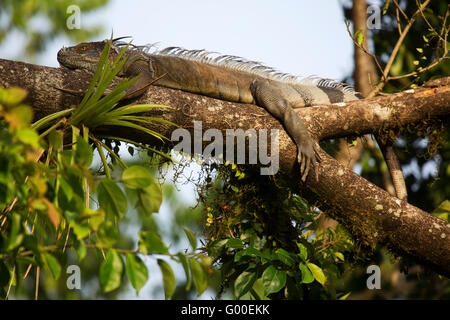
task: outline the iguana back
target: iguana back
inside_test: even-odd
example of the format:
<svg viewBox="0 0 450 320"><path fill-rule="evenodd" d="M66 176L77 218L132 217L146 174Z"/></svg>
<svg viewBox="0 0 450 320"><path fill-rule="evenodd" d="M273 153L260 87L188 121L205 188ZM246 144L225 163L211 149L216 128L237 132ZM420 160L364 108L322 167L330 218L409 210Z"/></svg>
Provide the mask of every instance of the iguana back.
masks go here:
<svg viewBox="0 0 450 320"><path fill-rule="evenodd" d="M151 51L152 46L130 46L126 54L128 60L121 72L122 76L134 76L140 74L144 75L149 74L154 79L164 76L153 84L203 95L232 102L248 103L255 104L255 100L250 90L250 84L256 79L268 81L271 85L280 89L293 108L349 101L359 98L358 94L348 85L328 79L313 77L301 79L296 76L280 72L259 62L247 60L238 56L226 55L221 55L205 50L188 50L178 47L169 47L159 51L155 50ZM70 68L79 68L94 71L105 42L82 43L73 47L61 49L58 55L58 61L63 65ZM116 41L112 43L112 60L127 43Z"/></svg>

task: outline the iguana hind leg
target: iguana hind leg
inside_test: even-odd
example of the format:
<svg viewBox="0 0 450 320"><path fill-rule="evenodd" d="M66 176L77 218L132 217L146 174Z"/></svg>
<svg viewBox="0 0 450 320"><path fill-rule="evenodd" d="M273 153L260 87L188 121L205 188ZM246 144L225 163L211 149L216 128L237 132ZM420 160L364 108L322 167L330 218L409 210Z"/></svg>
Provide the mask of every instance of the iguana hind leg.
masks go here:
<svg viewBox="0 0 450 320"><path fill-rule="evenodd" d="M283 124L287 132L294 141L297 147L297 159L300 165L301 178L304 183L311 167L314 169L316 180L318 180L318 176L317 163L320 159L314 141L310 136L301 118L293 109L285 98L281 89L275 86L267 80L255 79L251 84L250 89L257 105L263 107Z"/></svg>

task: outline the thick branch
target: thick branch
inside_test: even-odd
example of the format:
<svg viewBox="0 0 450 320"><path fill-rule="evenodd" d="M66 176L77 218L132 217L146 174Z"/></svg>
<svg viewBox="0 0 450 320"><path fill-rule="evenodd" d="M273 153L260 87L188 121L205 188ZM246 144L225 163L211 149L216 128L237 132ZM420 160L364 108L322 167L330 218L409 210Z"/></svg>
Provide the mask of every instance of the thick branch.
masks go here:
<svg viewBox="0 0 450 320"><path fill-rule="evenodd" d="M310 177L305 184L313 194L315 199L320 199L319 206L324 209L332 209L334 217L349 228L355 237L370 245L380 242L388 245L399 253L413 257L445 275L450 276L450 224L392 196L346 168L322 151L322 161L319 167L319 182ZM449 78L444 78L425 87L392 95L372 98L339 105L305 108L298 111L313 136L319 140L377 132L383 128L394 128L413 124L425 119L448 117L450 113L450 89ZM295 161L296 147L277 121L261 108L254 105L237 104L159 87L150 87L146 94L132 103L154 103L172 106L174 109L158 109L151 114L176 123L186 128L192 128L195 120L202 121L203 131L209 128L226 129L249 129L280 128L280 173L291 177L298 176L298 167ZM20 86L29 90L28 103L33 107L38 118L77 104L81 98L54 89L58 87L73 90L85 90L91 76L85 72L51 68L0 59L0 86ZM130 137L143 143L155 141L139 133L108 128L102 130L110 135ZM152 129L170 137L174 127L155 123Z"/></svg>

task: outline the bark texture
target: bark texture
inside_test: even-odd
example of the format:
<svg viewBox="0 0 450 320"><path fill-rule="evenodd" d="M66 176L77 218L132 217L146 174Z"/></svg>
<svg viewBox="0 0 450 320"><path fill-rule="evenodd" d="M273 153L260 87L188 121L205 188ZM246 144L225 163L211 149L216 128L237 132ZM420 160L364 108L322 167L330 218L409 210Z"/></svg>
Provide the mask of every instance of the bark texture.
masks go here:
<svg viewBox="0 0 450 320"><path fill-rule="evenodd" d="M389 194L350 170L321 150L322 161L319 165L319 181L310 174L304 186L309 190L310 200L317 201L320 208L331 209L334 218L345 225L355 237L369 245L385 244L398 253L411 257L446 276L450 276L450 224L431 215ZM306 108L297 110L312 136L318 140L376 133L383 129L395 129L401 126L410 126L425 120L441 119L450 115L450 77L428 83L424 87L395 94L356 101L344 104ZM214 128L222 130L240 128L244 130L251 129L275 128L280 129L279 139L280 175L288 178L300 188L300 179L296 155L296 148L279 123L264 110L254 105L237 104L165 88L151 86L143 96L127 103L151 103L167 105L174 108L155 109L151 114L173 122L185 128L193 128L193 121L202 120L203 130ZM30 91L26 101L34 108L36 119L54 112L76 105L82 97L59 91L57 87L72 90L85 90L92 76L86 72L40 66L0 59L0 86L19 86ZM102 131L115 136L131 137L143 143L160 143L146 135L128 130L104 127ZM175 127L156 123L150 127L169 138Z"/></svg>

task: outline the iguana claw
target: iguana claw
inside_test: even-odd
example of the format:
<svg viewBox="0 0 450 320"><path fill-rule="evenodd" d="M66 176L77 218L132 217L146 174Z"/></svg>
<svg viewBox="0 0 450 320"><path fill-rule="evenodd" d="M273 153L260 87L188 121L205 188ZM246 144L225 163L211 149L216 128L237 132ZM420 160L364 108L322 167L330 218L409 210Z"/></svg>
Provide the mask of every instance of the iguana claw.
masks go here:
<svg viewBox="0 0 450 320"><path fill-rule="evenodd" d="M317 162L320 162L321 158L318 152L318 149L314 146L313 141L309 143L304 143L298 147L297 158L298 164L299 162L300 167L301 181L305 182L312 165L313 170L315 174L316 181L318 181L318 171Z"/></svg>

